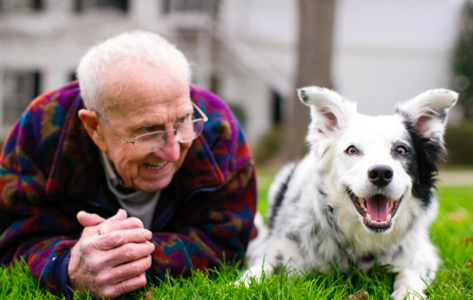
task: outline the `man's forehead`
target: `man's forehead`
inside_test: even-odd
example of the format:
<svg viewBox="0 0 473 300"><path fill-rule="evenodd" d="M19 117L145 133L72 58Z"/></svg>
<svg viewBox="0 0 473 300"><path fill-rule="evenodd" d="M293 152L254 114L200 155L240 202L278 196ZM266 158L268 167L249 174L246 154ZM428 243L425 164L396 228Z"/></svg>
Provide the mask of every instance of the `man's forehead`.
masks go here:
<svg viewBox="0 0 473 300"><path fill-rule="evenodd" d="M148 107L161 107L167 109L178 109L184 106L182 102L189 102L187 106L190 106L190 98L189 83L185 74L181 72L173 70L166 73L162 69L145 67L142 71L140 68L134 68L131 72L111 77L107 84L107 91L103 100L107 109L114 113L125 114L136 109Z"/></svg>

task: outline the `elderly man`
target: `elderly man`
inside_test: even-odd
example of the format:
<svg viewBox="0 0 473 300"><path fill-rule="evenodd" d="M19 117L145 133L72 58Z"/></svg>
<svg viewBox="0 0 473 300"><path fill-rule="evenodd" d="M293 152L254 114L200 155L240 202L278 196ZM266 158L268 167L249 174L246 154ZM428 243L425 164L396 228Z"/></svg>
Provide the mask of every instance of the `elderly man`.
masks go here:
<svg viewBox="0 0 473 300"><path fill-rule="evenodd" d="M5 143L0 160L0 263L4 264L23 257L40 284L54 294L71 295L71 290L88 290L92 296L115 297L143 287L149 279L163 278L166 271L173 275L189 275L192 269L204 269L219 266L222 261L242 260L253 229L256 197L255 170L249 149L239 124L228 107L217 96L188 83L191 75L188 62L179 50L157 35L144 32L131 32L114 37L93 48L83 57L77 70L78 81L40 96L31 103L14 127Z"/></svg>

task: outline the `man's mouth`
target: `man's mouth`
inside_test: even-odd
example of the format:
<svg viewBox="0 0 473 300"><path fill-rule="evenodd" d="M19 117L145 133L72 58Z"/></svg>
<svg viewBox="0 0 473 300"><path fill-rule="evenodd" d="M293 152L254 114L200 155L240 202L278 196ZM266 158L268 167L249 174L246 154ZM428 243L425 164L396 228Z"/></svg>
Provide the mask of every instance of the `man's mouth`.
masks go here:
<svg viewBox="0 0 473 300"><path fill-rule="evenodd" d="M392 223L392 219L396 213L400 203L402 199L402 197L396 200L389 199L387 196L380 194L373 195L372 197L366 198L360 198L355 195L351 190L347 188L347 191L355 206L359 214L363 217L365 226L372 230L377 232L381 232L385 231L391 227Z"/></svg>
<svg viewBox="0 0 473 300"><path fill-rule="evenodd" d="M168 162L169 161L164 161L160 163L144 163L143 165L148 168L151 169L156 170L161 168L165 166Z"/></svg>

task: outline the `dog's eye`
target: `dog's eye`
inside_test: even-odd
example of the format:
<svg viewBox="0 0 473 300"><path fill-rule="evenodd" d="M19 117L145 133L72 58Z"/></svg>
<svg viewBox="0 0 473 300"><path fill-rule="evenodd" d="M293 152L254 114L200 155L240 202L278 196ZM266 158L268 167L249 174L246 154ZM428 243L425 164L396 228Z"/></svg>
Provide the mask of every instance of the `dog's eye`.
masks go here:
<svg viewBox="0 0 473 300"><path fill-rule="evenodd" d="M396 149L396 151L399 155L403 155L407 153L407 149L406 148L402 146L398 146Z"/></svg>
<svg viewBox="0 0 473 300"><path fill-rule="evenodd" d="M348 154L353 155L357 154L358 153L358 149L357 148L353 146L349 146L346 151Z"/></svg>

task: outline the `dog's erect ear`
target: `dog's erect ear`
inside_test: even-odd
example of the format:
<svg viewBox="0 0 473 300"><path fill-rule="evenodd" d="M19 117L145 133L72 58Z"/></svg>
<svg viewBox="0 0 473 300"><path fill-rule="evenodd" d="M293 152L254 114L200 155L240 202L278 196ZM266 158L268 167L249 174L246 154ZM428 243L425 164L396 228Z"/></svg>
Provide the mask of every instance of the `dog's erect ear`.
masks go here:
<svg viewBox="0 0 473 300"><path fill-rule="evenodd" d="M305 88L298 89L298 94L301 101L306 105L311 107L311 114L312 122L310 127L311 131L317 130L315 132L328 136L333 132L342 128L346 122L348 114L356 112L356 104L343 99L339 94L331 90L314 86L304 87Z"/></svg>
<svg viewBox="0 0 473 300"><path fill-rule="evenodd" d="M396 112L402 115L410 121L415 127L418 135L422 138L434 139L436 140L443 141L443 134L444 134L447 117L450 108L454 106L458 97L458 93L445 89L435 89L424 92L411 100L397 106Z"/></svg>

